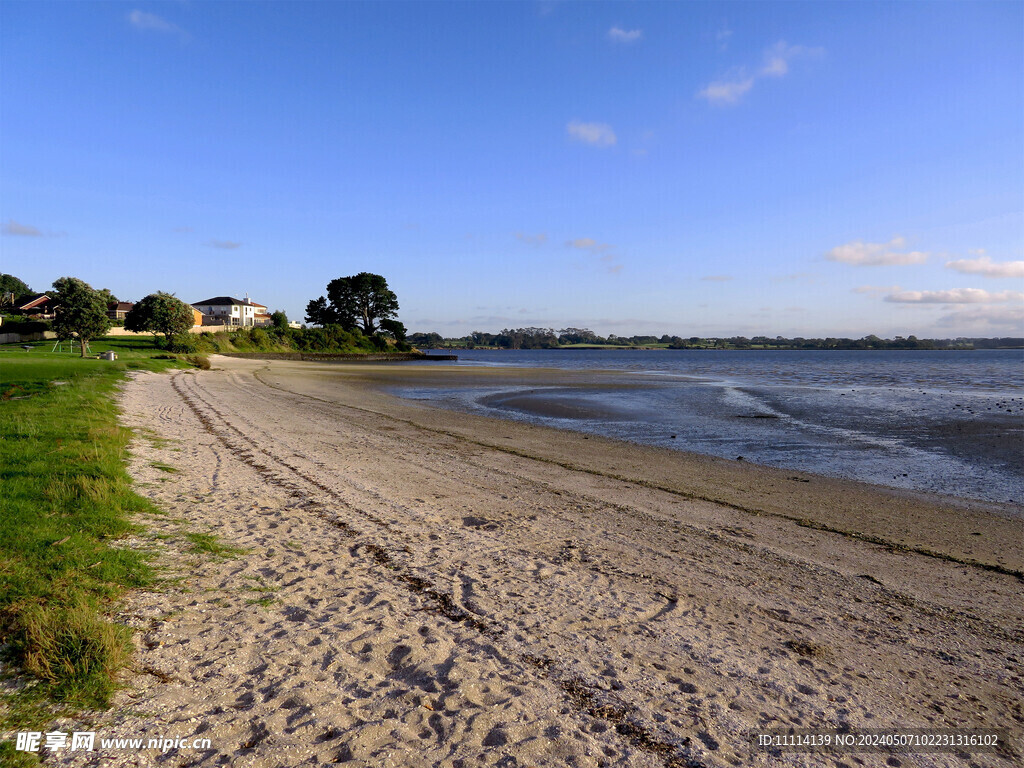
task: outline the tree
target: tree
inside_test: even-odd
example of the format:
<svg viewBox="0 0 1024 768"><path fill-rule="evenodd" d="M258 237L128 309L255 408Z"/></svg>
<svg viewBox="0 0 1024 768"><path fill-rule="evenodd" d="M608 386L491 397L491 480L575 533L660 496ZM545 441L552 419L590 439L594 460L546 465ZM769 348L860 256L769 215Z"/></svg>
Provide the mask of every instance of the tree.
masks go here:
<svg viewBox="0 0 1024 768"><path fill-rule="evenodd" d="M109 289L105 288L103 289L99 289L98 292L108 310L114 310L120 301Z"/></svg>
<svg viewBox="0 0 1024 768"><path fill-rule="evenodd" d="M18 278L12 275L4 273L0 273L0 295L7 293L12 293L17 298L32 293L28 285Z"/></svg>
<svg viewBox="0 0 1024 768"><path fill-rule="evenodd" d="M171 294L158 292L147 296L133 306L125 318L125 328L130 331L147 331L164 334L166 347L169 347L173 336L187 332L194 324L194 309Z"/></svg>
<svg viewBox="0 0 1024 768"><path fill-rule="evenodd" d="M86 347L90 340L104 335L111 327L106 304L102 295L82 280L71 277L62 277L53 282L54 292L53 297L56 315L52 327L60 340L67 340L78 337L82 357L86 357Z"/></svg>
<svg viewBox="0 0 1024 768"><path fill-rule="evenodd" d="M280 309L271 314L272 323L275 329L283 330L288 328L288 321L286 313Z"/></svg>
<svg viewBox="0 0 1024 768"><path fill-rule="evenodd" d="M330 303L329 308L333 314L333 321L341 325L347 330L358 327L367 336L374 334L381 320L394 318L399 307L396 295L390 290L384 277L371 273L363 272L353 276L338 278L330 282L327 287L327 297Z"/></svg>
<svg viewBox="0 0 1024 768"><path fill-rule="evenodd" d="M385 333L391 336L396 340L400 342L406 340L407 332L405 325L396 319L386 318L380 321L381 330Z"/></svg>
<svg viewBox="0 0 1024 768"><path fill-rule="evenodd" d="M325 326L336 322L333 312L328 305L325 297L321 296L308 302L306 309L305 321L311 324L321 326Z"/></svg>

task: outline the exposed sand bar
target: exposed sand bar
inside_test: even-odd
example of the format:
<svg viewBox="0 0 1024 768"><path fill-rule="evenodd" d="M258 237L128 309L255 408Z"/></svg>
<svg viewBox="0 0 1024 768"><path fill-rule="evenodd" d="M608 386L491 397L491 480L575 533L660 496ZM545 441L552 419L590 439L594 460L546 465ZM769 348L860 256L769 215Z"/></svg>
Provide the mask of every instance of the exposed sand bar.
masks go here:
<svg viewBox="0 0 1024 768"><path fill-rule="evenodd" d="M106 735L201 734L213 742L209 752L178 751L162 764L317 765L340 761L358 765L894 766L887 755L771 754L750 743L755 733L785 728L1004 728L1012 742L1002 753L973 755L976 766L1019 766L1024 732L1024 616L1021 611L1023 522L956 502L914 497L871 487L433 409L380 394L369 384L385 374L378 368L215 359L215 372L139 375L123 395L126 422L177 442L141 441L132 468L147 493L193 530L209 531L248 554L225 560L184 557L180 544L162 542L165 562L186 577L171 593L135 595L125 617L139 628L139 674L117 709L94 726ZM968 759L950 754L899 755L902 765L963 766ZM153 765L153 756L111 752L102 764ZM447 375L421 368L388 368L387 376ZM174 531L174 519L154 518L152 530ZM180 469L171 477L150 466L161 461ZM60 764L91 764L68 752Z"/></svg>

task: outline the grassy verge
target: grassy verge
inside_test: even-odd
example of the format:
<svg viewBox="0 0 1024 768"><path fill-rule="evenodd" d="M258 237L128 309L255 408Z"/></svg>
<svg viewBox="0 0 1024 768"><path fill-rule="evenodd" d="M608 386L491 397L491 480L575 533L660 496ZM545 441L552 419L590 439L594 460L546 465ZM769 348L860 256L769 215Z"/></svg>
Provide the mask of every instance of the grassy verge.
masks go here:
<svg viewBox="0 0 1024 768"><path fill-rule="evenodd" d="M153 576L145 554L116 544L134 530L130 515L151 509L150 503L133 492L125 467L125 451L132 433L118 425L114 391L128 369L160 370L185 365L177 360L157 360L151 342L136 349L115 343L120 359L112 362L50 352L53 342L38 342L26 353L20 345L0 347L0 652L6 665L30 674L32 682L17 692L5 694L0 711L0 729L38 728L62 708L104 707L115 689L117 672L127 663L130 650L129 631L106 618L116 599L127 589L149 584ZM0 763L13 756L10 741L0 745ZM91 346L96 353L112 346L98 341Z"/></svg>

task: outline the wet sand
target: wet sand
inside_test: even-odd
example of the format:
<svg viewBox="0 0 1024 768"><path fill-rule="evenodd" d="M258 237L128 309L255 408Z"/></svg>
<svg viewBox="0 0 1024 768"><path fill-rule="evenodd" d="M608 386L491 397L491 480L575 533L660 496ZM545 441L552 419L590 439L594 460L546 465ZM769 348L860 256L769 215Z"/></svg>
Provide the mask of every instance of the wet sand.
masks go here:
<svg viewBox="0 0 1024 768"><path fill-rule="evenodd" d="M1019 765L1024 755L1024 615L1024 522L977 505L441 410L380 394L380 382L452 375L423 366L332 366L214 358L216 371L137 375L122 395L125 422L139 431L131 469L142 491L169 513L144 520L150 534L131 544L153 548L179 583L129 598L121 618L139 630L136 670L113 710L87 721L103 736L200 735L212 739L210 750L60 756L47 762L62 765L202 765L289 766L341 763L370 766L750 766ZM771 728L844 728L949 727L1006 729L1012 742L997 754L832 755L767 752L751 740ZM220 558L190 551L185 532L211 533L240 553ZM551 381L544 373L514 371L508 377Z"/></svg>

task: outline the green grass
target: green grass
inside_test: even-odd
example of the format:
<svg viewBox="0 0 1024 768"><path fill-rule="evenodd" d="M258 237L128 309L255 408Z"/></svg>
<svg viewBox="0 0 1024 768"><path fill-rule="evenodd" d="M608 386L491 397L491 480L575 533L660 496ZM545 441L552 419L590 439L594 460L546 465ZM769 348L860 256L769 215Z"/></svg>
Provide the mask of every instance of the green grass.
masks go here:
<svg viewBox="0 0 1024 768"><path fill-rule="evenodd" d="M155 510L148 501L134 493L124 466L130 431L118 425L114 393L128 369L160 370L183 365L176 360L155 360L152 343L134 346L115 339L91 344L94 353L115 347L120 359L114 362L81 358L74 354L49 352L54 342L37 342L28 353L18 345L0 346L0 637L5 658L35 679L35 684L5 698L0 727L25 726L56 707L105 707L116 686L117 672L129 661L129 631L106 617L124 590L149 584L154 577L145 554L117 546L117 541L136 530L129 518L136 513Z"/></svg>
<svg viewBox="0 0 1024 768"><path fill-rule="evenodd" d="M192 551L197 552L202 552L221 557L228 557L243 554L247 551L240 548L228 546L220 543L215 535L211 534L197 533L186 533L185 536L192 544Z"/></svg>
<svg viewBox="0 0 1024 768"><path fill-rule="evenodd" d="M277 598L272 597L255 598L246 600L246 605L256 605L262 607L268 607L279 602Z"/></svg>

